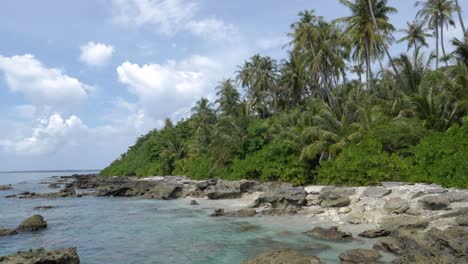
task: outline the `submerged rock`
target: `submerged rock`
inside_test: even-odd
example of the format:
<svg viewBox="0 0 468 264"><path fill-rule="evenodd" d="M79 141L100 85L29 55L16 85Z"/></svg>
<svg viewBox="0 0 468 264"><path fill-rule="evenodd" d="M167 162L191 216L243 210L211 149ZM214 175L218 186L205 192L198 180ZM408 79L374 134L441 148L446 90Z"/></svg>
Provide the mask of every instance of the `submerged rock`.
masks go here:
<svg viewBox="0 0 468 264"><path fill-rule="evenodd" d="M16 230L12 229L8 229L0 228L0 237L5 236L9 236L13 235L18 234Z"/></svg>
<svg viewBox="0 0 468 264"><path fill-rule="evenodd" d="M50 183L52 184L48 184L48 188L60 188L60 185L56 183Z"/></svg>
<svg viewBox="0 0 468 264"><path fill-rule="evenodd" d="M36 231L47 228L47 224L43 217L40 215L33 215L33 216L25 220L18 226L17 230L20 231L25 232Z"/></svg>
<svg viewBox="0 0 468 264"><path fill-rule="evenodd" d="M37 206L32 209L39 210L44 210L53 209L57 207L55 206Z"/></svg>
<svg viewBox="0 0 468 264"><path fill-rule="evenodd" d="M250 209L242 209L235 211L229 212L225 212L224 209L215 209L213 213L209 216L215 217L219 217L223 216L228 217L252 217L256 215L256 210L254 209L252 209L248 208Z"/></svg>
<svg viewBox="0 0 468 264"><path fill-rule="evenodd" d="M66 249L47 251L43 249L32 250L25 252L18 252L14 254L7 256L0 257L0 263L5 264L80 264L80 260L75 247Z"/></svg>
<svg viewBox="0 0 468 264"><path fill-rule="evenodd" d="M374 238L388 236L391 232L391 231L386 229L380 228L376 229L373 229L365 231L362 232L358 234L358 236L363 237L370 238Z"/></svg>
<svg viewBox="0 0 468 264"><path fill-rule="evenodd" d="M299 264L321 264L320 258L313 256L307 256L303 253L299 251L295 250L282 250L268 253L264 253L257 256L253 259L249 260L243 260L242 264Z"/></svg>
<svg viewBox="0 0 468 264"><path fill-rule="evenodd" d="M3 191L10 190L14 189L12 185L0 185L0 191Z"/></svg>
<svg viewBox="0 0 468 264"><path fill-rule="evenodd" d="M214 217L219 217L224 216L224 209L214 209L214 212L209 216Z"/></svg>
<svg viewBox="0 0 468 264"><path fill-rule="evenodd" d="M408 201L405 200L399 197L395 197L390 199L385 202L384 207L385 210L391 213L400 214L406 212L410 207Z"/></svg>
<svg viewBox="0 0 468 264"><path fill-rule="evenodd" d="M353 249L345 252L339 255L340 260L344 263L354 263L359 264L374 263L381 257L380 253L376 250L357 249Z"/></svg>
<svg viewBox="0 0 468 264"><path fill-rule="evenodd" d="M190 205L199 205L199 203L195 200L191 200Z"/></svg>
<svg viewBox="0 0 468 264"><path fill-rule="evenodd" d="M337 226L336 226L328 228L316 227L313 229L309 231L308 231L304 233L313 237L326 240L337 241L351 241L353 238L351 233L349 232L345 232L339 231Z"/></svg>

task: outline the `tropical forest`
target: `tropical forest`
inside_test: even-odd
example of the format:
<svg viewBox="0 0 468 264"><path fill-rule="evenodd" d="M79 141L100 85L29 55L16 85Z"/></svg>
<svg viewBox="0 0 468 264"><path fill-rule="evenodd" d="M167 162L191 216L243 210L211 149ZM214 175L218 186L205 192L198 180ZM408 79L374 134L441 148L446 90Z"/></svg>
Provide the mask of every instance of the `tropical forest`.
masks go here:
<svg viewBox="0 0 468 264"><path fill-rule="evenodd" d="M313 10L302 10L290 26L287 43L283 46L289 56L279 61L257 53L246 60L230 78L219 80L215 99L202 98L192 107L190 117L179 120L166 119L164 126L139 137L134 145L102 171L101 175L122 176L184 175L197 180L215 178L230 180L249 179L263 181L291 182L295 185L316 184L358 186L375 184L386 181L437 183L446 187L468 188L468 37L458 0L437 0L415 1L418 10L413 21L408 21L406 28L395 28L388 17L399 11L386 0L340 0L350 15L329 21ZM447 31L454 28L456 24L465 36L448 40ZM402 54L391 54L391 46L401 43L407 48ZM398 31L403 38L394 37Z"/></svg>

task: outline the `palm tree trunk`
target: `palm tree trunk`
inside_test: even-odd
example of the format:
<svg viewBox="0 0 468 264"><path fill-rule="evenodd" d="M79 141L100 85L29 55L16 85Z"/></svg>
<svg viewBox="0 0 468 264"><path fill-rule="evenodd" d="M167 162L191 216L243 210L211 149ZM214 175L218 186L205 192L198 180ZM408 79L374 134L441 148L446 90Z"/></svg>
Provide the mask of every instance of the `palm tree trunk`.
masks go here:
<svg viewBox="0 0 468 264"><path fill-rule="evenodd" d="M384 42L382 45L388 58L391 65L395 73L399 80L399 72L396 67L388 50ZM371 14L374 26L377 32L377 34L380 34L378 25L375 17L371 0L368 0L369 9Z"/></svg>
<svg viewBox="0 0 468 264"><path fill-rule="evenodd" d="M370 51L370 44L369 37L367 37L365 42L366 50L366 63L367 73L367 77L366 81L368 89L371 88L372 90L373 86L373 78L371 66Z"/></svg>
<svg viewBox="0 0 468 264"><path fill-rule="evenodd" d="M463 20L461 8L459 4L458 0L455 0L456 8L458 14L460 25L464 34L464 39L466 43L468 40L468 32L467 32L464 24L464 20Z"/></svg>
<svg viewBox="0 0 468 264"><path fill-rule="evenodd" d="M436 32L435 30L436 47L436 69L440 68L439 67L439 36L438 25L436 25L435 28Z"/></svg>
<svg viewBox="0 0 468 264"><path fill-rule="evenodd" d="M444 34L443 23L440 24L441 36L441 46L443 54L444 60L446 67L448 67L448 63L447 63L445 47L444 42Z"/></svg>

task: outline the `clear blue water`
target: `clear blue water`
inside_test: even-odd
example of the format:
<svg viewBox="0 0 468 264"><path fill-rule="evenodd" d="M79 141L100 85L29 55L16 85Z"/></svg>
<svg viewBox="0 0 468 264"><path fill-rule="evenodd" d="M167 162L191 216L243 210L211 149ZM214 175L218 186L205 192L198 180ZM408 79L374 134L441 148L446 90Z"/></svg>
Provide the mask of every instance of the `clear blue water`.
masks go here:
<svg viewBox="0 0 468 264"><path fill-rule="evenodd" d="M0 228L14 228L25 218L38 213L42 214L48 223L48 228L38 232L0 238L0 255L10 254L20 250L42 247L49 249L69 247L77 247L82 263L87 264L109 263L118 264L139 264L162 263L181 264L191 263L200 264L239 263L243 260L265 251L287 248L305 249L317 243L330 247L324 250L305 250L308 254L320 256L326 263L338 263L338 254L350 248L369 248L371 244L364 242L342 243L331 243L314 239L302 234L316 225L311 219L303 216L275 217L260 217L237 219L215 218L208 217L215 205L206 200L199 200L201 207L189 206L189 200L162 201L131 198L86 197L77 198L33 199L7 199L3 196L24 191L45 192L56 191L39 182L48 180L51 175L64 175L64 173L32 173L10 174L0 173L0 184L13 184L16 189L8 191L0 191ZM41 205L52 205L58 208L38 212L33 207Z"/></svg>

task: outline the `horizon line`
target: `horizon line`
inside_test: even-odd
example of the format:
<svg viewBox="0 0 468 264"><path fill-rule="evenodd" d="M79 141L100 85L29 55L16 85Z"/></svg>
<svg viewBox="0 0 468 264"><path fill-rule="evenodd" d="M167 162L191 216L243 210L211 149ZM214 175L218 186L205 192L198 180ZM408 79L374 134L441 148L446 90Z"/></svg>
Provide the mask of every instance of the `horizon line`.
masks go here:
<svg viewBox="0 0 468 264"><path fill-rule="evenodd" d="M80 172L84 172L99 171L103 169L75 169L77 170L70 169L66 169L64 170L16 170L0 171L0 173L23 173L42 172Z"/></svg>

